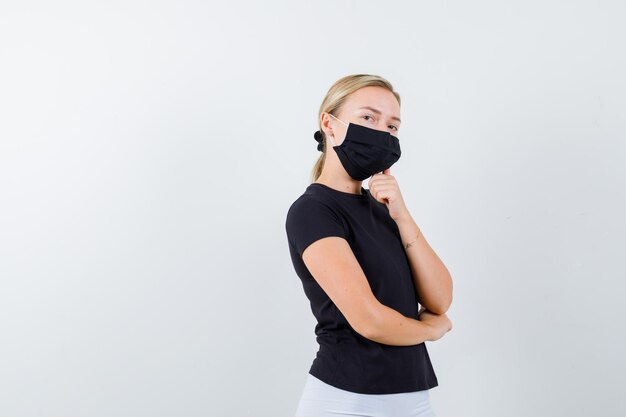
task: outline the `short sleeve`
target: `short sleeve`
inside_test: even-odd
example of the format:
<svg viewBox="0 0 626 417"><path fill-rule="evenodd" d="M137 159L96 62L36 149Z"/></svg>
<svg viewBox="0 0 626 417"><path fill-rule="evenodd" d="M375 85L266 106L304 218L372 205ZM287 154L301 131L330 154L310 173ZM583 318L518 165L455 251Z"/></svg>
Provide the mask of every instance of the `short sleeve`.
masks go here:
<svg viewBox="0 0 626 417"><path fill-rule="evenodd" d="M291 205L288 211L285 225L289 243L294 247L298 255L301 256L304 250L312 243L324 237L335 236L347 238L347 229L342 219L325 203L309 198L300 198Z"/></svg>

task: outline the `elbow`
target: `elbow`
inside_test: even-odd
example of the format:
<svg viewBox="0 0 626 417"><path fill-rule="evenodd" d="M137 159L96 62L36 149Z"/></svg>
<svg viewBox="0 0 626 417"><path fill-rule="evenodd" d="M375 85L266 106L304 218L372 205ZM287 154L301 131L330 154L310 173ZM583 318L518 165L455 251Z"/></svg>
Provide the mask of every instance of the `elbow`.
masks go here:
<svg viewBox="0 0 626 417"><path fill-rule="evenodd" d="M371 324L361 327L357 332L363 337L370 340L376 340L378 333L377 329L378 329L373 323L369 323Z"/></svg>
<svg viewBox="0 0 626 417"><path fill-rule="evenodd" d="M444 314L448 311L450 306L452 302L453 294L453 283L451 278L448 273L448 279L449 285L447 290L442 296L438 297L435 303L434 302L432 306L427 309L436 314Z"/></svg>
<svg viewBox="0 0 626 417"><path fill-rule="evenodd" d="M441 315L446 313L449 309L452 302L452 292L450 291L447 296L443 296L439 297L435 300L429 300L430 302L422 304L430 311L435 314Z"/></svg>
<svg viewBox="0 0 626 417"><path fill-rule="evenodd" d="M440 304L436 304L432 306L428 307L427 306L428 311L438 315L444 314L448 311L450 303L442 304L444 303Z"/></svg>
<svg viewBox="0 0 626 417"><path fill-rule="evenodd" d="M356 320L357 325L353 326L354 330L362 336L367 339L374 340L377 336L381 327L380 323L381 319L381 315L379 310L374 302L372 305L367 308L365 308L360 312L358 320Z"/></svg>
<svg viewBox="0 0 626 417"><path fill-rule="evenodd" d="M434 305L432 309L428 308L431 311L436 314L444 314L448 311L450 306L452 302L452 294L450 293L451 294L447 297L442 297L439 301L439 302Z"/></svg>

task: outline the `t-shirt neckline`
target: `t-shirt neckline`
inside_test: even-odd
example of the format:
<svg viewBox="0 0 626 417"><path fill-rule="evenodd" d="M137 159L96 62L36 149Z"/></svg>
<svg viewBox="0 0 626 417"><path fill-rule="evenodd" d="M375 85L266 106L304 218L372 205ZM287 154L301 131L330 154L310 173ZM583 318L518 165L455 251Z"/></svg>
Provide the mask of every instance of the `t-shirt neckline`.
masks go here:
<svg viewBox="0 0 626 417"><path fill-rule="evenodd" d="M337 190L326 185L321 183L314 182L309 185L312 186L319 186L327 190L328 190L336 195L344 196L349 198L364 199L368 198L368 190L361 186L361 194L356 194Z"/></svg>

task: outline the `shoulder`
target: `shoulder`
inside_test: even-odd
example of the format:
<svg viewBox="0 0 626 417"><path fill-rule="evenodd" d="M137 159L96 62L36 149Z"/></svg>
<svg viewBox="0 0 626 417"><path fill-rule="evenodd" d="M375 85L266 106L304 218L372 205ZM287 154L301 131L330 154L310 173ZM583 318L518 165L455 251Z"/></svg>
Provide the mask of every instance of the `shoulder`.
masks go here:
<svg viewBox="0 0 626 417"><path fill-rule="evenodd" d="M306 246L316 240L328 236L337 236L346 238L348 235L348 228L343 219L332 206L332 201L328 201L315 195L305 193L299 197L292 203L287 212L285 223L285 227L288 239L296 248L299 254L303 251Z"/></svg>
<svg viewBox="0 0 626 417"><path fill-rule="evenodd" d="M333 202L327 199L322 195L305 193L297 198L290 206L287 211L286 219L287 225L295 221L302 220L306 218L314 218L327 217L329 216L339 218L336 208L333 207Z"/></svg>
<svg viewBox="0 0 626 417"><path fill-rule="evenodd" d="M301 212L306 212L318 210L338 211L335 208L335 202L320 188L309 185L303 193L292 203L287 212L287 216L295 215Z"/></svg>

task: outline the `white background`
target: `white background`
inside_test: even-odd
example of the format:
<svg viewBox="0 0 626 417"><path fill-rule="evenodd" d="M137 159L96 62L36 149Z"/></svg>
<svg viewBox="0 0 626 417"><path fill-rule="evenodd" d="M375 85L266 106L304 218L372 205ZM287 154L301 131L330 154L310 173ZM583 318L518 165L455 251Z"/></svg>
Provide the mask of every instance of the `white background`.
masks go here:
<svg viewBox="0 0 626 417"><path fill-rule="evenodd" d="M441 340L427 344L440 385L431 390L431 401L438 417L623 416L626 412L625 308L626 202L626 7L622 1L497 1L411 2L351 1L177 2L125 1L1 2L0 10L0 415L5 417L178 416L292 416L315 352L314 318L289 258L284 223L288 207L304 190L318 152L313 138L319 105L331 83L346 74L369 73L386 77L402 95L402 158L392 169L414 218L454 278L454 302L448 313L455 328Z"/></svg>

